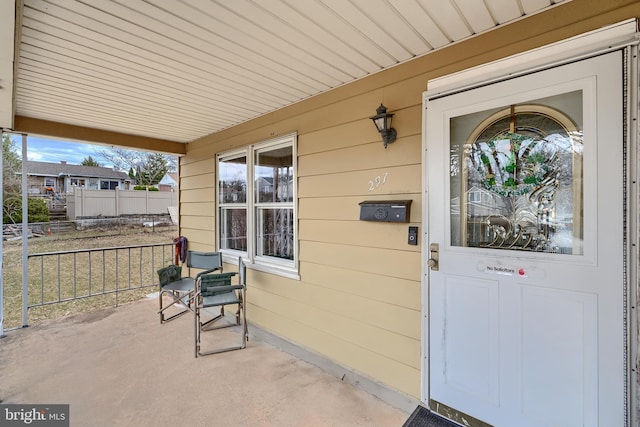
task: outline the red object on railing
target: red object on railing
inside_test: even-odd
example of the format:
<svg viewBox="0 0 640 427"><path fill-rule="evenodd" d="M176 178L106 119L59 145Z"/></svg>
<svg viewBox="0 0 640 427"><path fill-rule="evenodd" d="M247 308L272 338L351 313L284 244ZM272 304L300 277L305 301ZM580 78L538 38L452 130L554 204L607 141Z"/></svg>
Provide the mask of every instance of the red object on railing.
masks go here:
<svg viewBox="0 0 640 427"><path fill-rule="evenodd" d="M173 239L173 243L175 246L175 257L174 264L178 266L180 262L183 263L186 261L187 247L187 240L185 236L180 236Z"/></svg>

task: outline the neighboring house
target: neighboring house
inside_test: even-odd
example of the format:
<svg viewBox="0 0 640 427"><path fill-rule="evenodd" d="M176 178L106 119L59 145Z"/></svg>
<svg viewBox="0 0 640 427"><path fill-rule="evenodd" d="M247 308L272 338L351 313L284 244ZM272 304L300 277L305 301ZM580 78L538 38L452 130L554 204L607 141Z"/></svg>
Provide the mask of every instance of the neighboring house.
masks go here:
<svg viewBox="0 0 640 427"><path fill-rule="evenodd" d="M257 189L259 201L273 201L274 197L278 200L283 200L290 199L292 196L293 185L294 185L292 176L281 176L277 181L272 177L257 177L255 181L255 185Z"/></svg>
<svg viewBox="0 0 640 427"><path fill-rule="evenodd" d="M110 168L92 166L72 165L64 161L57 163L29 161L27 163L28 187L29 194L65 193L73 192L74 188L81 188L101 190L130 189L131 180L127 174Z"/></svg>
<svg viewBox="0 0 640 427"><path fill-rule="evenodd" d="M160 191L177 191L178 187L178 177L177 173L166 173L160 181L157 186Z"/></svg>
<svg viewBox="0 0 640 427"><path fill-rule="evenodd" d="M273 193L274 181L273 177L257 177L255 183L259 193L267 196Z"/></svg>
<svg viewBox="0 0 640 427"><path fill-rule="evenodd" d="M475 186L471 186L466 192L467 196L467 211L473 216L477 216L479 217L493 213L494 209L500 198L486 189ZM451 197L451 214L460 214L460 200L459 196Z"/></svg>

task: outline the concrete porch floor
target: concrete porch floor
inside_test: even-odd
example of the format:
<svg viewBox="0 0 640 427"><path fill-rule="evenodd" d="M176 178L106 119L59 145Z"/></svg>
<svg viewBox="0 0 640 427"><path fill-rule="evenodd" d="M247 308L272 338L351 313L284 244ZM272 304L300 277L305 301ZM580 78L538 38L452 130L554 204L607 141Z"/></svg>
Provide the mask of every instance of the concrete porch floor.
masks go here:
<svg viewBox="0 0 640 427"><path fill-rule="evenodd" d="M24 329L9 331L0 342L0 402L21 404L70 404L70 426L131 426L370 426L401 426L410 415L385 403L378 398L260 340L250 339L247 349L197 358L193 354L193 316L188 314L161 326L156 311L156 299L148 299L118 307L77 315Z"/></svg>

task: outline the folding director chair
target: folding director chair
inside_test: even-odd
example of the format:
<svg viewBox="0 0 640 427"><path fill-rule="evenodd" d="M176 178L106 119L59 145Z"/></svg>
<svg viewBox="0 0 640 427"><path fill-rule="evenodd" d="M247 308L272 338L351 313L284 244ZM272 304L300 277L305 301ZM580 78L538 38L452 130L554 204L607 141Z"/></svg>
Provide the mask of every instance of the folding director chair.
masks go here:
<svg viewBox="0 0 640 427"><path fill-rule="evenodd" d="M248 330L246 318L246 267L241 257L239 259L238 284L234 285L231 282L236 273L204 274L196 284L196 294L194 299L195 323L195 357L241 349L245 348L248 337ZM201 338L202 332L211 331L242 325L241 345L222 348L201 352ZM235 323L231 322L225 318L225 310L226 305L237 305L237 310L235 314ZM204 309L219 307L220 312L212 318L203 322L201 317ZM213 324L220 320L220 325Z"/></svg>
<svg viewBox="0 0 640 427"><path fill-rule="evenodd" d="M189 311L193 311L192 307L192 303L195 292L196 284L200 279L204 275L218 270L222 271L222 257L220 252L204 252L188 251L186 264L190 273L192 268L196 269L203 270L194 277L182 277L182 266L172 265L158 270L158 274L160 283L159 296L159 308L160 322L164 323L184 314ZM165 310L176 305L183 307L183 310L165 318ZM163 306L163 296L170 296L170 303Z"/></svg>

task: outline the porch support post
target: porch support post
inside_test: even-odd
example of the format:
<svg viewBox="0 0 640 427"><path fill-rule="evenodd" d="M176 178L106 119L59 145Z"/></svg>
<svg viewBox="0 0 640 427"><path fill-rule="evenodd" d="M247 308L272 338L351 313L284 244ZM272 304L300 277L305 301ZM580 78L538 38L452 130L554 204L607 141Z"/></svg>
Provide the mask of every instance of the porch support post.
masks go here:
<svg viewBox="0 0 640 427"><path fill-rule="evenodd" d="M630 425L639 425L640 419L640 388L638 366L640 359L640 322L638 314L640 299L638 284L638 271L640 267L638 259L638 247L640 247L640 238L637 227L640 222L638 190L639 172L638 167L640 159L639 144L638 110L640 73L638 61L639 45L631 45L628 57L628 98L627 102L628 164L629 175L627 179L628 191L627 198L628 208L628 233L630 242L627 246L628 274L627 282L629 299L627 306L629 316L627 324L628 330L629 360L627 368L629 372L628 384L630 397L629 410Z"/></svg>
<svg viewBox="0 0 640 427"><path fill-rule="evenodd" d="M22 199L22 327L28 326L28 240L28 211L27 166L27 135L22 133L22 173L21 177Z"/></svg>

